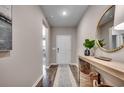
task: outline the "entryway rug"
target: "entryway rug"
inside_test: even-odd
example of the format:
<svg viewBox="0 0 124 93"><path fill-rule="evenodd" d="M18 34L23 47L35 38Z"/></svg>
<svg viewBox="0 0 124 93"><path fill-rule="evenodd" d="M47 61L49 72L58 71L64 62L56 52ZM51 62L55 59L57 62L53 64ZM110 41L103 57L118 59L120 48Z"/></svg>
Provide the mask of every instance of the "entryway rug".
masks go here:
<svg viewBox="0 0 124 93"><path fill-rule="evenodd" d="M72 73L69 66L70 65L62 64L60 65L59 65L57 70L56 77L55 78L53 87L77 87L77 85Z"/></svg>

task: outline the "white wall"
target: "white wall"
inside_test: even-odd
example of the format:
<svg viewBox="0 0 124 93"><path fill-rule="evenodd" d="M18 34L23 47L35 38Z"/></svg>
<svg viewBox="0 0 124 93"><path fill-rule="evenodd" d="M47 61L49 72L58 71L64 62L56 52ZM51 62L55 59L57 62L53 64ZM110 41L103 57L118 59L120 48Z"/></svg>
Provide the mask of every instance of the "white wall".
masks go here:
<svg viewBox="0 0 124 93"><path fill-rule="evenodd" d="M21 86L25 87L28 86L32 86L35 82L42 74L42 64L41 39L42 23L42 19L44 19L44 17L41 10L39 6L33 6L25 5L27 6L22 6L18 5L20 6L13 6L12 10L13 20L12 30L13 36L13 49L14 50L10 51L10 56L2 58L0 58L0 86Z"/></svg>
<svg viewBox="0 0 124 93"><path fill-rule="evenodd" d="M52 44L51 42L51 55L50 60L51 58L51 63L56 63L56 50L53 50L52 48L56 48L56 35L71 35L72 38L71 45L72 43L71 47L72 45L71 56L71 61L72 63L76 63L76 57L75 59L76 53L76 28L71 28L65 27L67 28L51 28L51 40Z"/></svg>
<svg viewBox="0 0 124 93"><path fill-rule="evenodd" d="M78 45L77 48L77 58L80 55L84 55L84 51L85 49L82 45L84 41L86 38L90 38L95 39L97 29L96 31L96 29L98 22L103 14L103 12L110 6L103 6L99 5L101 6L90 6L85 14L82 19L78 27L77 40L78 41L77 44ZM99 55L109 57L116 61L123 62L124 62L124 56L123 58L124 53L124 49L121 50L114 53L109 53L103 52L99 49L97 49L96 54L97 55ZM104 79L105 83L106 83L113 86L121 86L123 85L124 87L124 81L123 81L108 74L100 70L99 71Z"/></svg>

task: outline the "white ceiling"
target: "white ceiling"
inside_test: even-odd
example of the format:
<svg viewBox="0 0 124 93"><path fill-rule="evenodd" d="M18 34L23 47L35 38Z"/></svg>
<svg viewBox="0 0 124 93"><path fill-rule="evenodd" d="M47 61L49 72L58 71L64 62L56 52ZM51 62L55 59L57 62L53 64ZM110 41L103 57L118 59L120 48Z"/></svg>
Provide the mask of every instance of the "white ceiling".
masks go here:
<svg viewBox="0 0 124 93"><path fill-rule="evenodd" d="M50 26L55 27L76 27L80 21L81 18L85 12L88 6L89 5L42 5L41 7L45 16L47 20L50 25ZM64 10L67 14L64 16L63 17L62 13Z"/></svg>

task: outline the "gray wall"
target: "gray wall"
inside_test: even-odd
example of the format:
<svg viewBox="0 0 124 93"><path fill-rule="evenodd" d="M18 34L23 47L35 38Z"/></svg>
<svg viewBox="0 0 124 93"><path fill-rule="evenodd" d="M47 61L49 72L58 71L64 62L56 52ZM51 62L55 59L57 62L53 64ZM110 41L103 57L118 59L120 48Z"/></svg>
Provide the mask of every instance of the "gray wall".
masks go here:
<svg viewBox="0 0 124 93"><path fill-rule="evenodd" d="M67 28L61 27L63 28L51 28L51 40L52 44L51 42L51 55L50 60L51 58L51 63L56 63L56 50L53 50L52 48L56 48L56 35L71 35L72 38L71 45L72 43L71 47L72 45L71 56L71 61L72 63L76 63L76 57L75 59L76 53L76 28L69 28L65 27Z"/></svg>
<svg viewBox="0 0 124 93"><path fill-rule="evenodd" d="M16 86L21 86L25 87L28 86L28 87L33 85L42 74L42 55L41 48L42 50L41 43L41 39L42 23L42 19L44 19L44 17L41 10L39 6L32 6L28 5L24 6L19 5L21 6L13 6L12 11L13 19L13 23L12 27L13 29L12 34L13 32L13 49L14 50L10 51L10 55L7 57L0 58L0 86L11 86L9 87Z"/></svg>
<svg viewBox="0 0 124 93"><path fill-rule="evenodd" d="M103 12L110 6L105 6L99 5L101 6L90 6L88 10L83 17L78 27L77 42L78 40L77 45L78 45L77 48L77 58L80 55L84 55L84 51L85 49L82 45L82 44L86 38L90 38L95 39L97 29L96 31L96 29L98 22L103 14ZM123 58L124 53L124 49L121 49L121 50L114 53L110 53L102 52L101 50L97 49L96 54L97 55L99 55L109 57L116 61L121 62L123 62L124 64L124 56ZM101 74L105 83L106 83L113 86L121 86L123 85L124 87L124 81L122 81L119 79L110 75L103 71L99 70L99 71Z"/></svg>

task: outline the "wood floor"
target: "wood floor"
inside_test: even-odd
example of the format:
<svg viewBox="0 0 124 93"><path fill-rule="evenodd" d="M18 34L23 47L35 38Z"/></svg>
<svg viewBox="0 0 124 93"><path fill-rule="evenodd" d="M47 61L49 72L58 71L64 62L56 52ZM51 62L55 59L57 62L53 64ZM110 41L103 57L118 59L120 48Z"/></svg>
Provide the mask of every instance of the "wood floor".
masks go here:
<svg viewBox="0 0 124 93"><path fill-rule="evenodd" d="M69 65L75 79L78 86L79 88L80 84L80 80L79 75L80 77L78 67L75 65L70 65L72 64Z"/></svg>
<svg viewBox="0 0 124 93"><path fill-rule="evenodd" d="M43 78L41 82L42 82L40 87L52 87L54 82L55 76L57 71L58 65L51 65L49 69L46 69L46 74L44 78Z"/></svg>

